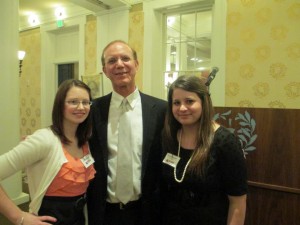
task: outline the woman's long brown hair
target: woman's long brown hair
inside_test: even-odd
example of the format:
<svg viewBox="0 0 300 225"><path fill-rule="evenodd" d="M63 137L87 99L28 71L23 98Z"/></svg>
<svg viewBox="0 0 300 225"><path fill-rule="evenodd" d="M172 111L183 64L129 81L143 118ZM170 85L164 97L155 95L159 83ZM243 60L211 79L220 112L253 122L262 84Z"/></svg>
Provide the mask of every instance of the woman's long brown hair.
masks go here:
<svg viewBox="0 0 300 225"><path fill-rule="evenodd" d="M56 94L53 106L52 115L52 124L50 127L55 134L59 137L63 144L68 144L72 142L65 136L63 126L64 112L66 96L71 87L77 87L85 89L89 95L89 100L92 101L91 92L90 88L83 82L79 80L73 79L69 79L62 82ZM76 132L76 136L78 140L78 147L82 147L88 140L91 135L92 129L92 123L90 113L87 117L78 127Z"/></svg>
<svg viewBox="0 0 300 225"><path fill-rule="evenodd" d="M199 127L195 150L187 171L195 173L196 175L203 176L205 175L205 166L207 162L207 158L214 135L213 118L214 112L209 92L204 79L194 76L183 75L177 78L172 84L169 89L168 96L168 108L166 117L165 124L163 131L163 144L165 151L173 154L177 154L178 147L177 143L177 134L179 129L181 129L181 125L175 118L172 112L173 96L174 89L178 88L186 91L196 93L202 101L202 111L201 116L199 120Z"/></svg>

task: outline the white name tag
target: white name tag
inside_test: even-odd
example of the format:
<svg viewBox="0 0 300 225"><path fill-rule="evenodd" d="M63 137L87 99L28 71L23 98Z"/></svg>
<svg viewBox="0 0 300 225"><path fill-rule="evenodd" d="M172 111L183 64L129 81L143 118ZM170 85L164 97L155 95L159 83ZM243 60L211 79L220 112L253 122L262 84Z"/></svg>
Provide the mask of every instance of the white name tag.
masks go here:
<svg viewBox="0 0 300 225"><path fill-rule="evenodd" d="M87 168L95 162L92 156L90 155L92 154L88 154L86 155L82 158L80 159L84 166Z"/></svg>
<svg viewBox="0 0 300 225"><path fill-rule="evenodd" d="M167 153L167 154L164 159L163 162L164 163L170 165L170 166L175 168L178 163L180 159L180 157L172 154L171 153Z"/></svg>

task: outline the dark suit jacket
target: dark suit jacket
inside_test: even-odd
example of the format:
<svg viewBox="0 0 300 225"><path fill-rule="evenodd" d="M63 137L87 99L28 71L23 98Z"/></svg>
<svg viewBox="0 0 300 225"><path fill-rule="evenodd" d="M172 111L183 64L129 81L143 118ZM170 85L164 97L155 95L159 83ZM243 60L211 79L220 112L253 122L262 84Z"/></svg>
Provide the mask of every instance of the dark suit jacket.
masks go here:
<svg viewBox="0 0 300 225"><path fill-rule="evenodd" d="M167 107L166 101L141 93L141 99L143 122L143 134L141 187L142 197L141 195L142 206L143 224L158 225L159 213L159 181L161 173L161 160L162 156L161 137L161 133L164 123L165 114ZM103 225L105 207L107 194L108 157L107 127L108 123L109 106L112 94L109 94L99 98L94 101L91 110L93 121L93 134L89 142L91 153L95 160L95 164L94 165L97 172L94 179L90 184L88 189L87 196L88 215L89 225Z"/></svg>

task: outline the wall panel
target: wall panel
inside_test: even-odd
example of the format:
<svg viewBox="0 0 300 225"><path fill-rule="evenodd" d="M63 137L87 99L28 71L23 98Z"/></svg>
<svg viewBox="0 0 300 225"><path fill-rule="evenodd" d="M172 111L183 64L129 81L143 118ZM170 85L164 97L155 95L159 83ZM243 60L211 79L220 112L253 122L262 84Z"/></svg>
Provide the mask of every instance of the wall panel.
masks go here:
<svg viewBox="0 0 300 225"><path fill-rule="evenodd" d="M300 218L300 165L299 161L300 157L300 109L246 108L224 107L215 107L217 121L223 125L231 129L240 139L246 154L246 160L248 172L248 179L249 189L246 225L295 225L299 224Z"/></svg>

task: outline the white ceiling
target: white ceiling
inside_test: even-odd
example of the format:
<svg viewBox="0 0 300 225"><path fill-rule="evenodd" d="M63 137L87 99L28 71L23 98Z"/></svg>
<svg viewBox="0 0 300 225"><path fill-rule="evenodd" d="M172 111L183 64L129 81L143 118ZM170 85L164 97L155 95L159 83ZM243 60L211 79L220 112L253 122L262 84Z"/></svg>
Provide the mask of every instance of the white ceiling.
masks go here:
<svg viewBox="0 0 300 225"><path fill-rule="evenodd" d="M37 16L41 24L46 23L51 21L55 21L55 17L54 12L56 8L61 7L65 9L66 15L67 17L71 17L86 14L96 13L112 9L124 7L130 7L130 5L136 4L144 1L142 0L81 0L19 0L19 14L20 18L19 23L19 27L20 31L25 30L31 28L28 22L29 16L33 14Z"/></svg>

